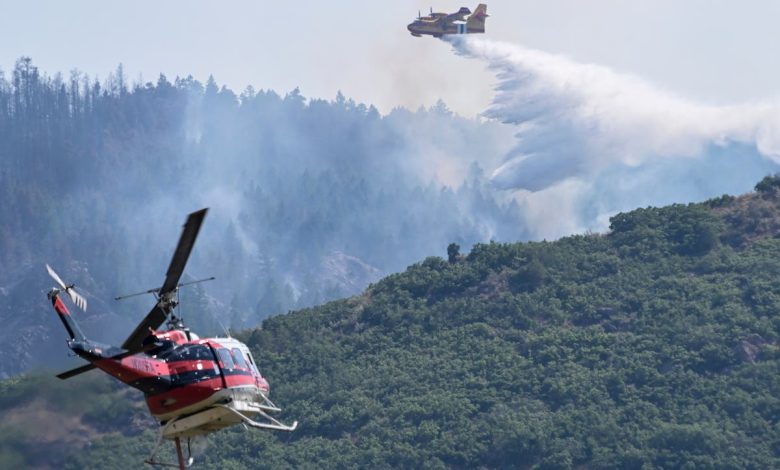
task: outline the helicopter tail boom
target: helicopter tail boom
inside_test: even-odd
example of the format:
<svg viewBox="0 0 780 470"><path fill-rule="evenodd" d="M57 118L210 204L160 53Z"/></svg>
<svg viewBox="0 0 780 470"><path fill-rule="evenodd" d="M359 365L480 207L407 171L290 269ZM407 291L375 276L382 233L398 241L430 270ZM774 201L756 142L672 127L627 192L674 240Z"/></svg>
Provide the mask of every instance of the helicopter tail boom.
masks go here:
<svg viewBox="0 0 780 470"><path fill-rule="evenodd" d="M65 304L62 301L59 296L60 291L54 287L48 294L53 306L69 335L70 340L81 341L87 340L80 328L71 315Z"/></svg>
<svg viewBox="0 0 780 470"><path fill-rule="evenodd" d="M64 380L99 367L94 362L107 359L114 361L120 361L127 357L148 351L156 346L153 342L135 348L124 349L88 340L70 313L67 307L59 295L61 291L54 287L48 294L54 308L69 335L67 342L68 347L77 355L90 362L89 363L71 370L58 374L57 377Z"/></svg>
<svg viewBox="0 0 780 470"><path fill-rule="evenodd" d="M133 350L127 350L123 352L111 355L106 355L98 348L91 348L91 357L86 357L78 352L83 348L75 347L76 343L72 341L69 345L71 349L82 357L91 361L87 364L61 373L57 375L58 378L64 380L100 367L95 362L101 359L107 359L116 361L120 361L125 358L134 355L147 352L157 346L155 344L148 344L139 349ZM82 345L93 345L88 341L84 341L77 343ZM118 348L110 347L108 350L115 353Z"/></svg>

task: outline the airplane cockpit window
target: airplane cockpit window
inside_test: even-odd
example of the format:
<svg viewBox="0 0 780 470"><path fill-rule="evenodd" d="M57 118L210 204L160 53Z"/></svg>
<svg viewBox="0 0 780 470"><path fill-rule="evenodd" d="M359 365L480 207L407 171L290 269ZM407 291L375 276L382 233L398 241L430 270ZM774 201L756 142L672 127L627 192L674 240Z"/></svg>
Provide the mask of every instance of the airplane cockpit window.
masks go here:
<svg viewBox="0 0 780 470"><path fill-rule="evenodd" d="M218 348L217 352L222 365L223 369L230 370L234 369L234 364L230 353L228 349L224 348Z"/></svg>
<svg viewBox="0 0 780 470"><path fill-rule="evenodd" d="M232 357L236 365L240 368L249 371L249 367L244 359L242 352L237 348L232 348Z"/></svg>

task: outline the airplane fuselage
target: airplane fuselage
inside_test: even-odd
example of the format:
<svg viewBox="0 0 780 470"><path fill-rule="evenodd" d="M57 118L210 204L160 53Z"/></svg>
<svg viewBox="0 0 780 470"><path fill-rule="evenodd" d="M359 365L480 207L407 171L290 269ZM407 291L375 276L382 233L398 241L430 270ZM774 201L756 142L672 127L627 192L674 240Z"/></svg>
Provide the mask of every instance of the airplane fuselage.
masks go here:
<svg viewBox="0 0 780 470"><path fill-rule="evenodd" d="M432 10L429 16L418 16L418 18L407 26L408 31L414 36L419 37L423 35L428 35L436 37L441 37L445 35L481 33L485 33L485 19L488 17L487 12L487 6L484 4L479 4L473 13L466 7L461 7L457 12L451 13L434 13Z"/></svg>
<svg viewBox="0 0 780 470"><path fill-rule="evenodd" d="M407 26L408 31L414 36L419 37L423 35L428 35L436 37L440 37L444 35L483 33L485 32L484 23L479 26L475 25L471 26L466 22L448 23L442 25L438 22L429 20L422 18L414 21Z"/></svg>

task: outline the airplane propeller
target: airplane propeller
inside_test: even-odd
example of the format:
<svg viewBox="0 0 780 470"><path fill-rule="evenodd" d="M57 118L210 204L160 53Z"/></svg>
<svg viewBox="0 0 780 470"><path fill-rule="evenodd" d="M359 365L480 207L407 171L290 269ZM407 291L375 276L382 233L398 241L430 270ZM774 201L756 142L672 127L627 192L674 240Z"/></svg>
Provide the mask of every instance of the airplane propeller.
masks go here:
<svg viewBox="0 0 780 470"><path fill-rule="evenodd" d="M67 285L64 282L54 270L46 263L46 268L50 276L60 287L62 291L66 292L69 296L72 302L79 308L85 312L87 308L87 302L85 298L77 292L75 290L73 284Z"/></svg>

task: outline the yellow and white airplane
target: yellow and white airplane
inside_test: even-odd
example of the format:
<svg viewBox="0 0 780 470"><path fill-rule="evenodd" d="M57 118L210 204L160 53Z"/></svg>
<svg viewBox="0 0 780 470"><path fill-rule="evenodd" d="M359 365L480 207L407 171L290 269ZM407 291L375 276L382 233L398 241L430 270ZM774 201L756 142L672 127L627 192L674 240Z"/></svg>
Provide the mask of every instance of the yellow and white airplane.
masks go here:
<svg viewBox="0 0 780 470"><path fill-rule="evenodd" d="M456 12L451 14L434 12L431 10L430 15L423 17L418 14L418 18L406 27L412 35L419 38L423 35L430 35L436 37L440 37L444 35L481 33L485 33L485 19L489 16L486 12L487 6L484 4L479 4L473 13L466 7L462 7Z"/></svg>

